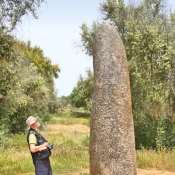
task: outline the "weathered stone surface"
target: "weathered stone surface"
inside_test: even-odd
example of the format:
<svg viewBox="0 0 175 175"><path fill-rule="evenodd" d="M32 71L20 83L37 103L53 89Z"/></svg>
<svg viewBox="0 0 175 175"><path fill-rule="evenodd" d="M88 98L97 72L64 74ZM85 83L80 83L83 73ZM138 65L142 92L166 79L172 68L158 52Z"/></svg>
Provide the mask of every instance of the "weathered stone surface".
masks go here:
<svg viewBox="0 0 175 175"><path fill-rule="evenodd" d="M100 24L97 28L94 35L94 53L93 57L94 75L94 84L93 101L91 117L90 136L90 175L136 175L135 141L134 136L134 130L132 113L131 102L130 85L128 68L126 56L122 41L116 29L109 25L105 24Z"/></svg>

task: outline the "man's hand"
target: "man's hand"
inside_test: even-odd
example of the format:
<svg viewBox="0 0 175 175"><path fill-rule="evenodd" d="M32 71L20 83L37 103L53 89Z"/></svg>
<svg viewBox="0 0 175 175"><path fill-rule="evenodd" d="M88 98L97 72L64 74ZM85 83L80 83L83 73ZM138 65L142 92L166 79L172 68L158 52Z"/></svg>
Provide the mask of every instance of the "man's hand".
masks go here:
<svg viewBox="0 0 175 175"><path fill-rule="evenodd" d="M49 145L48 141L47 143L46 141L43 145L45 146L43 147L48 147Z"/></svg>

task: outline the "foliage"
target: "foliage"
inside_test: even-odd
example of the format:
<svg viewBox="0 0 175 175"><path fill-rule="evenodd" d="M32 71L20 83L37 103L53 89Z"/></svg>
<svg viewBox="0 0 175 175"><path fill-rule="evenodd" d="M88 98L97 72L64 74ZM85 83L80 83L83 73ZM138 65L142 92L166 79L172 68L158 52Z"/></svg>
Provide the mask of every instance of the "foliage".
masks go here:
<svg viewBox="0 0 175 175"><path fill-rule="evenodd" d="M80 75L79 79L77 83L77 85L73 90L69 97L71 101L71 104L76 107L78 108L83 107L88 110L92 109L91 108L92 99L93 83L94 76L92 71L90 70L86 70L87 77L85 78L84 78Z"/></svg>
<svg viewBox="0 0 175 175"><path fill-rule="evenodd" d="M71 117L82 118L80 117L84 118L90 118L90 113L86 112L73 112L69 115L73 116Z"/></svg>
<svg viewBox="0 0 175 175"><path fill-rule="evenodd" d="M86 106L86 103L84 98L81 98L81 97L78 92L78 88L76 87L75 87L69 97L71 101L71 104L77 108L84 107Z"/></svg>
<svg viewBox="0 0 175 175"><path fill-rule="evenodd" d="M97 25L94 21L93 24L92 23L91 28L88 28L86 24L87 23L82 24L80 28L81 28L81 33L80 31L81 39L82 44L80 46L85 53L91 56L93 53L93 33L97 26Z"/></svg>
<svg viewBox="0 0 175 175"><path fill-rule="evenodd" d="M60 72L60 67L59 69L58 65L52 65L50 59L44 56L43 50L39 47L37 46L31 47L31 42L29 41L26 43L21 41L17 41L19 42L16 42L15 50L18 50L18 54L19 53L26 57L33 63L38 67L38 72L40 72L46 79L46 83L47 81L50 85L50 88L52 92L54 89L54 85L53 78L58 78L58 72ZM19 46L19 50L18 48Z"/></svg>
<svg viewBox="0 0 175 175"><path fill-rule="evenodd" d="M69 96L60 96L62 97L58 97L59 105L59 106L61 109L65 109L68 104L70 104L70 101Z"/></svg>
<svg viewBox="0 0 175 175"><path fill-rule="evenodd" d="M123 0L118 1L114 0L107 0L100 4L100 10L103 16L103 21L110 24L115 27L122 39L126 50L129 68L132 99L132 105L135 127L135 131L136 139L146 147L151 146L155 147L158 143L164 145L168 146L175 143L171 142L174 132L174 128L173 123L175 114L174 102L175 96L174 82L175 68L174 70L175 43L173 39L175 35L174 25L175 19L175 13L170 12L168 13L166 9L166 4L164 0L144 0L136 4L131 2L126 6ZM82 46L86 53L93 56L93 34L95 27L98 23L94 24L88 28L84 23L81 27ZM165 134L159 134L161 125L161 133ZM172 136L168 137L168 132ZM164 140L166 135L167 142Z"/></svg>
<svg viewBox="0 0 175 175"><path fill-rule="evenodd" d="M0 50L0 60L1 64L6 64L6 61L12 61L14 60L13 51L13 47L14 41L12 36L8 34L3 32L4 31L0 29L0 45L1 43L0 47L1 45Z"/></svg>
<svg viewBox="0 0 175 175"><path fill-rule="evenodd" d="M37 10L40 6L42 2L46 2L43 0L23 0L25 1L17 0L11 1L0 1L0 19L1 17L0 26L0 91L0 123L1 121L0 131L4 131L1 135L1 140L9 133L17 133L24 132L25 128L25 122L26 118L30 115L35 115L41 117L43 121L48 121L52 114L57 112L58 106L58 101L56 95L54 91L54 87L53 78L58 78L58 72L60 72L60 68L56 65L52 65L50 59L44 56L42 49L36 46L31 48L30 41L26 43L15 40L11 33L15 28L17 24L22 21L22 17L28 15L31 13L33 17L37 18Z"/></svg>
<svg viewBox="0 0 175 175"><path fill-rule="evenodd" d="M25 121L28 116L32 115L36 115L42 118L43 121L48 121L52 114L57 112L58 106L56 95L53 90L53 84L49 82L45 74L39 71L40 67L39 69L36 64L35 64L27 57L23 54L27 48L23 42L22 48L20 43L16 42L16 45L14 45L15 51L14 49L15 63L11 62L7 65L3 66L1 70L6 70L9 66L10 76L14 75L14 81L4 81L8 84L4 88L1 85L0 90L2 87L5 91L2 95L2 101L0 105L0 120L2 124L0 128L4 127L9 130L9 132L15 133L24 132L25 128ZM43 58L41 54L41 57L44 63L44 58ZM35 59L34 55L32 59ZM2 74L5 76L5 72ZM39 56L37 54L37 59Z"/></svg>
<svg viewBox="0 0 175 175"><path fill-rule="evenodd" d="M2 0L1 2L0 0L0 28L4 30L5 32L12 31L15 27L17 24L17 23L21 22L22 17L25 15L29 15L29 13L31 13L33 17L37 18L37 13L36 13L38 8L39 8L41 3L45 1L43 0L7 0L6 1Z"/></svg>

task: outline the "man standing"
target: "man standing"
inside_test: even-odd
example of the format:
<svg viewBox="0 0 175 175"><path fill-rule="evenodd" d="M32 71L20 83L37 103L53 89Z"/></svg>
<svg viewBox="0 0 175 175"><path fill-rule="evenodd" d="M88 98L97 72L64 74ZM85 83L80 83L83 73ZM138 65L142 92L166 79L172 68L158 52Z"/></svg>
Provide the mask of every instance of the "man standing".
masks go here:
<svg viewBox="0 0 175 175"><path fill-rule="evenodd" d="M32 157L34 166L35 166L35 174L38 175L52 175L52 169L50 163L49 156L51 155L51 151L50 151L53 147L53 145L49 144L47 140L43 139L45 138L35 130L40 126L40 124L37 118L38 117L36 117L31 116L27 118L26 123L30 128L28 132L27 139L27 140Z"/></svg>

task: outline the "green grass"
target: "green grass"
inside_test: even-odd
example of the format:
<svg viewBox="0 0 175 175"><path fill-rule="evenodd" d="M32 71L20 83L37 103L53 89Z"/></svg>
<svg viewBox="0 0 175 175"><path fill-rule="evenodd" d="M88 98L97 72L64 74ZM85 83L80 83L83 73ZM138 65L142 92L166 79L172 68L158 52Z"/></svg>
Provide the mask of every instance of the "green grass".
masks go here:
<svg viewBox="0 0 175 175"><path fill-rule="evenodd" d="M54 175L66 174L70 174L73 172L80 172L84 169L88 169L89 165L89 133L72 131L67 131L63 130L65 131L60 131L56 133L48 132L48 140L54 144L54 148L52 154L50 158L53 171ZM0 175L34 175L34 168L31 157L26 140L26 135L22 134L18 135L14 135L5 142L4 148L0 146L0 156L1 154L0 163ZM175 151L170 151L166 149L161 149L156 152L152 150L147 150L142 148L136 152L137 162L137 168L155 168L175 172ZM84 125L89 119L85 117L77 117L79 118L68 116L54 116L50 122L50 124L58 125L60 127L62 119L65 123L63 125L67 125L68 127L75 124Z"/></svg>
<svg viewBox="0 0 175 175"><path fill-rule="evenodd" d="M9 174L17 175L22 174L24 172L34 172L34 168L31 162L31 160L30 155L27 154L28 148L26 147L12 147L10 148L0 149L0 156L1 154L0 163L0 174L5 175L11 175Z"/></svg>
<svg viewBox="0 0 175 175"><path fill-rule="evenodd" d="M49 142L54 144L54 148L52 154L50 158L53 171L54 175L58 175L72 172L81 171L81 170L89 167L89 155L88 151L89 137L88 133L84 133L72 131L67 132L63 131L53 134L48 132L48 138ZM0 148L0 156L1 154L0 163L0 175L34 175L34 168L29 150L27 143L25 134L18 135L14 135L6 141L4 148ZM67 125L75 125L73 124L86 125L84 124L90 120L87 118L80 117L78 118L69 116L65 117L66 116L57 117L56 115L50 122L50 124L58 125L62 124ZM40 132L44 135L46 133L43 131Z"/></svg>
<svg viewBox="0 0 175 175"><path fill-rule="evenodd" d="M175 172L175 150L168 150L167 148L163 148L156 150L158 151L152 150L147 150L143 148L141 150L137 150L136 156L137 162L137 167L140 168L154 168L162 170L167 170L173 172Z"/></svg>
<svg viewBox="0 0 175 175"><path fill-rule="evenodd" d="M86 149L84 149L84 147L80 145L76 145L75 143L70 140L68 140L62 145L58 147L54 148L54 153L52 157L53 160L54 158L54 161L52 161L52 167L55 173L59 174L71 172L74 172L79 170L87 168L89 166L88 159L88 154Z"/></svg>

